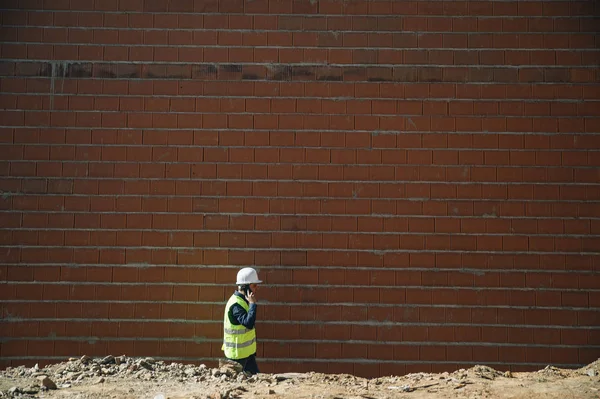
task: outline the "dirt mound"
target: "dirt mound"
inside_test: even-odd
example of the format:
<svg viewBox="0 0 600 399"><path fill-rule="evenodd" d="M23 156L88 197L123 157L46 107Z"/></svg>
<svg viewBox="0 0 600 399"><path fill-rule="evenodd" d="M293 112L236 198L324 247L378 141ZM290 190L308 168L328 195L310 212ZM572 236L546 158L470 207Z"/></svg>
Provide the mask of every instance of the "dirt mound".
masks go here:
<svg viewBox="0 0 600 399"><path fill-rule="evenodd" d="M592 377L600 374L600 359L599 359L577 370L579 371L579 372L587 375Z"/></svg>
<svg viewBox="0 0 600 399"><path fill-rule="evenodd" d="M536 398L542 396L549 398L598 398L600 393L600 359L584 367L574 370L558 368L550 365L536 372L524 373L500 372L488 366L480 365L447 373L414 373L403 376L395 376L367 379L345 374L295 373L246 375L237 363L221 362L218 368L178 363L167 363L150 358L133 358L125 356L107 356L103 358L92 358L84 356L41 368L20 366L0 371L0 398L127 398L175 399L192 398L199 399L270 398L381 399L407 395L412 398Z"/></svg>

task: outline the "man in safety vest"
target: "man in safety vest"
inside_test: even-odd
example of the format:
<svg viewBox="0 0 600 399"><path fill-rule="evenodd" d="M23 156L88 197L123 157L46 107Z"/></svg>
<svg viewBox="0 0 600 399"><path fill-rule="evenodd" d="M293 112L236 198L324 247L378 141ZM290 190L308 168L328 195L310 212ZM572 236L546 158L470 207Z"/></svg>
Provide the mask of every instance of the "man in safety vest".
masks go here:
<svg viewBox="0 0 600 399"><path fill-rule="evenodd" d="M225 353L225 357L239 363L243 366L243 370L253 374L260 373L256 361L256 333L255 329L256 313L257 308L255 294L258 284L262 282L258 277L256 270L248 267L240 270L237 274L237 283L238 288L227 302L224 313L224 338L222 349Z"/></svg>

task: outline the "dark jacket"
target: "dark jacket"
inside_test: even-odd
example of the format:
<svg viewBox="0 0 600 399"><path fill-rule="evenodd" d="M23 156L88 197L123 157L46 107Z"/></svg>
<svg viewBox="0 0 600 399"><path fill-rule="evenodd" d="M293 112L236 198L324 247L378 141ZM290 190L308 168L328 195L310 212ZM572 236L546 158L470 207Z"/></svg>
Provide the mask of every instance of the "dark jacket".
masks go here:
<svg viewBox="0 0 600 399"><path fill-rule="evenodd" d="M236 303L231 306L229 310L228 315L230 322L235 325L242 325L248 329L253 329L255 324L256 318L256 312L257 306L255 303L249 304L249 308L248 312L240 305ZM248 302L243 294L238 291L233 294L242 298L247 304Z"/></svg>

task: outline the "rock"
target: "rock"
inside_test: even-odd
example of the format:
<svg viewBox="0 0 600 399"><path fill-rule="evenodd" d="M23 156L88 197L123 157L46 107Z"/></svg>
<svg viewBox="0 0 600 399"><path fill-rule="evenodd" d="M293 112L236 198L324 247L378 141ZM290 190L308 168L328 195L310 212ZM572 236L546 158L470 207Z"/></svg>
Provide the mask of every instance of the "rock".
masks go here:
<svg viewBox="0 0 600 399"><path fill-rule="evenodd" d="M152 363L150 363L144 359L145 360L139 360L137 364L142 367L148 370L153 370Z"/></svg>
<svg viewBox="0 0 600 399"><path fill-rule="evenodd" d="M227 360L220 359L219 362L219 368L227 368L232 369L235 373L239 373L243 370L243 366L237 362L226 359Z"/></svg>
<svg viewBox="0 0 600 399"><path fill-rule="evenodd" d="M198 373L195 372L197 371L192 368L188 368L184 370L184 374L189 377L194 376Z"/></svg>
<svg viewBox="0 0 600 399"><path fill-rule="evenodd" d="M115 358L111 355L109 355L105 357L99 362L104 365L108 364L112 364L115 363Z"/></svg>
<svg viewBox="0 0 600 399"><path fill-rule="evenodd" d="M52 390L58 389L55 383L48 377L43 377L45 378L41 379L41 385L47 389Z"/></svg>
<svg viewBox="0 0 600 399"><path fill-rule="evenodd" d="M560 373L560 369L557 368L557 367L549 365L547 365L544 369L537 371L540 373L547 373L551 374L556 373Z"/></svg>
<svg viewBox="0 0 600 399"><path fill-rule="evenodd" d="M511 372L510 371L506 371L504 374L504 377L509 378L513 378L513 376Z"/></svg>
<svg viewBox="0 0 600 399"><path fill-rule="evenodd" d="M18 394L22 391L17 387L16 386L12 387L8 390L8 394L12 396L16 395L14 394Z"/></svg>
<svg viewBox="0 0 600 399"><path fill-rule="evenodd" d="M598 372L594 369L588 369L586 372L587 375L591 377L598 375Z"/></svg>
<svg viewBox="0 0 600 399"><path fill-rule="evenodd" d="M301 378L305 378L308 377L304 374L300 373L296 373L290 372L291 373L286 373L276 374L272 376L278 381L281 381L291 379Z"/></svg>
<svg viewBox="0 0 600 399"><path fill-rule="evenodd" d="M102 377L98 378L95 382L95 384L100 384L105 382L105 379Z"/></svg>
<svg viewBox="0 0 600 399"><path fill-rule="evenodd" d="M403 385L401 386L388 386L387 389L392 390L398 390L402 392L412 392L414 389L409 385Z"/></svg>
<svg viewBox="0 0 600 399"><path fill-rule="evenodd" d="M275 394L275 391L271 389L269 389L268 392L269 395L271 395Z"/></svg>
<svg viewBox="0 0 600 399"><path fill-rule="evenodd" d="M39 387L34 386L30 386L23 389L22 390L23 393L30 394L35 394L39 393Z"/></svg>
<svg viewBox="0 0 600 399"><path fill-rule="evenodd" d="M498 376L503 375L502 373L488 366L476 365L470 370L473 370L474 374L478 377L486 379L493 380Z"/></svg>
<svg viewBox="0 0 600 399"><path fill-rule="evenodd" d="M88 356L87 355L83 355L79 360L82 364L87 364L93 360Z"/></svg>
<svg viewBox="0 0 600 399"><path fill-rule="evenodd" d="M147 371L145 370L141 370L137 371L134 375L135 377L140 378L141 378L146 375Z"/></svg>
<svg viewBox="0 0 600 399"><path fill-rule="evenodd" d="M66 373L66 378L70 380L76 378L80 375L81 375L81 372L77 372L71 371Z"/></svg>

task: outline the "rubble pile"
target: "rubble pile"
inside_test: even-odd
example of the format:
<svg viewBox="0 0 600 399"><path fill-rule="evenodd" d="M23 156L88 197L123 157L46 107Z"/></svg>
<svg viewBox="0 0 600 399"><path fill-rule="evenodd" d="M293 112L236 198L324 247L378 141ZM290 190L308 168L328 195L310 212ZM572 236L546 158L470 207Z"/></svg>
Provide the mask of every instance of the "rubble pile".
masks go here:
<svg viewBox="0 0 600 399"><path fill-rule="evenodd" d="M400 392L411 392L424 389L430 392L445 388L456 389L464 388L468 384L474 383L468 378L479 377L477 373L473 374L474 368L467 370L461 369L452 373L445 372L437 374L433 373L413 373L402 376L397 376L378 378L370 381L369 384L374 385L386 385L388 390Z"/></svg>
<svg viewBox="0 0 600 399"><path fill-rule="evenodd" d="M109 356L94 358L84 356L44 367L10 367L0 371L0 399L19 399L38 398L61 399L139 398L162 399L235 399L243 397L249 399L264 399L284 397L308 397L328 399L340 398L381 399L406 395L415 398L461 397L467 399L486 397L501 397L507 392L514 397L531 399L543 396L549 398L597 398L600 391L600 359L579 369L564 369L549 365L541 370L533 372L520 372L500 371L485 365L476 365L471 368L439 373L412 373L400 376L391 376L369 379L346 374L325 374L316 372L267 374L250 375L244 372L239 364L231 361L220 361L218 367L212 368L205 365L175 363L147 357ZM564 392L574 392L570 397Z"/></svg>
<svg viewBox="0 0 600 399"><path fill-rule="evenodd" d="M33 398L43 391L68 388L79 385L104 383L107 379L132 378L144 381L194 383L205 381L217 386L221 383L242 382L247 383L259 382L268 383L277 382L276 377L249 375L243 372L241 367L238 363L221 361L218 368L208 368L204 363L197 366L189 364L173 363L168 364L163 361L157 361L151 357L137 358L110 355L102 358L93 358L85 355L80 358L71 358L66 362L50 365L40 369L37 364L30 368L24 366L10 367L0 372L0 377L26 379L32 383L23 387L16 386L4 391L0 391L0 398ZM233 398L247 389L240 385L221 394L221 398Z"/></svg>

